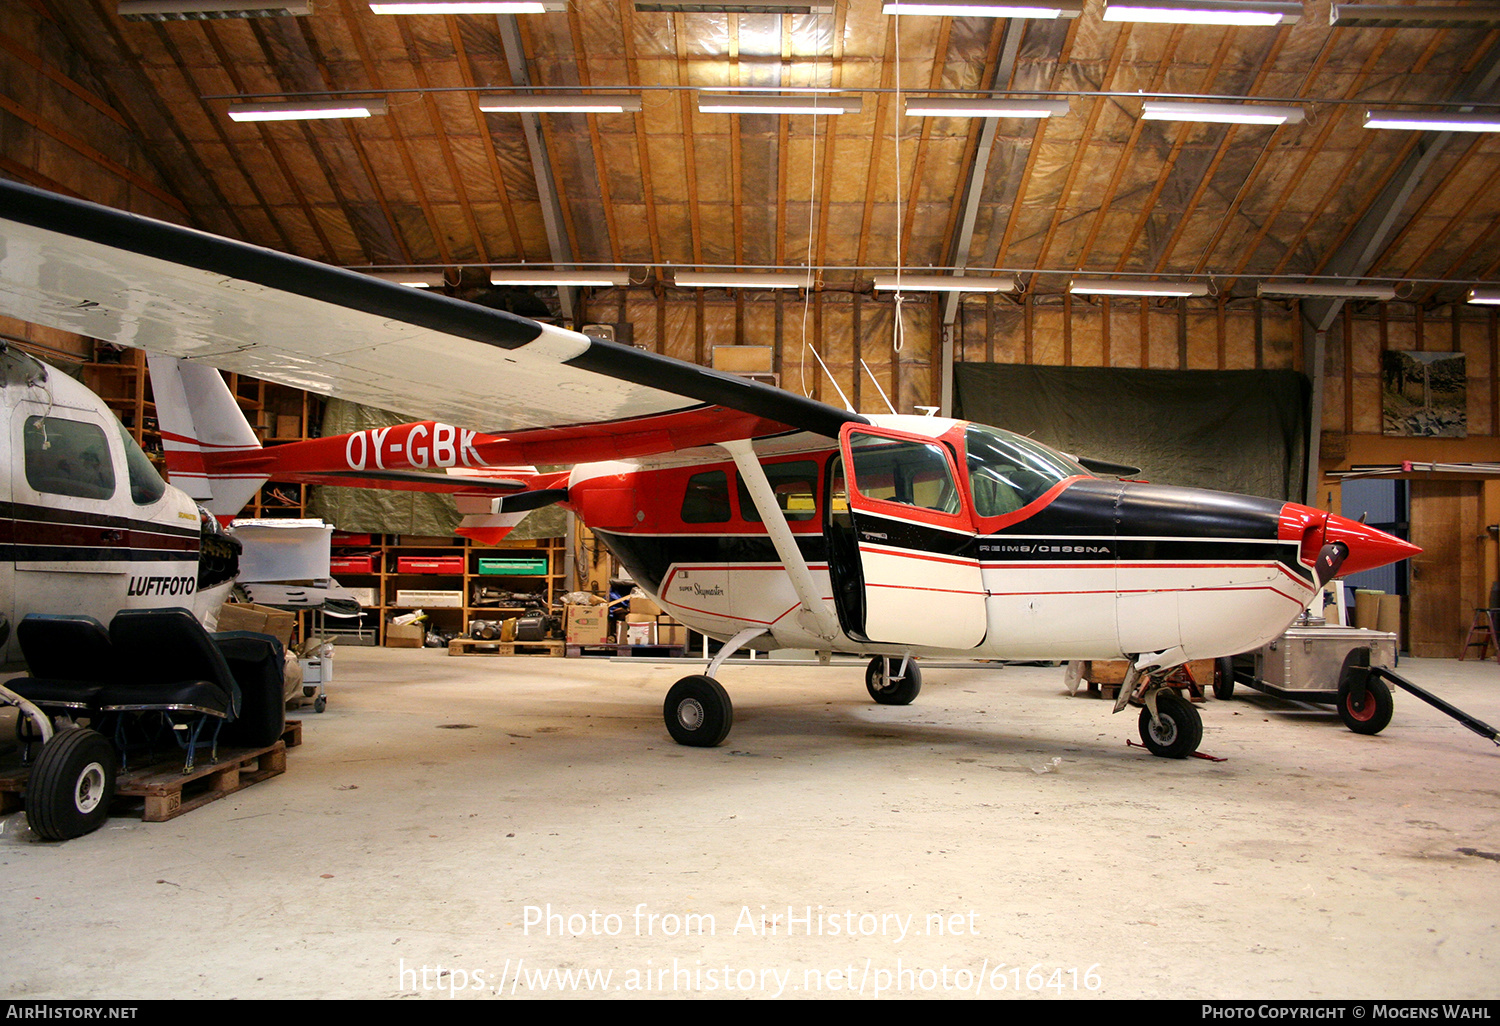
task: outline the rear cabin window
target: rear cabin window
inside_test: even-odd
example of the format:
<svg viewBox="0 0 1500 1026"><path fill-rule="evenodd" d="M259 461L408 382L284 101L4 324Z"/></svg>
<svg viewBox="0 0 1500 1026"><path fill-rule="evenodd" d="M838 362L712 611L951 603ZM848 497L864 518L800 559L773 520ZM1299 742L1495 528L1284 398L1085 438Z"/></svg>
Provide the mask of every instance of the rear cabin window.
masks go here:
<svg viewBox="0 0 1500 1026"><path fill-rule="evenodd" d="M817 516L816 500L818 475L818 465L812 461L795 461L782 463L763 465L768 481L786 520L790 522L810 520ZM740 512L743 519L752 522L760 522L762 518L743 480L737 478Z"/></svg>
<svg viewBox="0 0 1500 1026"><path fill-rule="evenodd" d="M28 485L36 491L79 498L108 499L114 495L116 484L114 468L105 431L95 424L50 417L27 417L24 423L25 474Z"/></svg>
<svg viewBox="0 0 1500 1026"><path fill-rule="evenodd" d="M727 472L720 470L694 474L688 481L680 516L685 523L721 523L730 521L731 512Z"/></svg>

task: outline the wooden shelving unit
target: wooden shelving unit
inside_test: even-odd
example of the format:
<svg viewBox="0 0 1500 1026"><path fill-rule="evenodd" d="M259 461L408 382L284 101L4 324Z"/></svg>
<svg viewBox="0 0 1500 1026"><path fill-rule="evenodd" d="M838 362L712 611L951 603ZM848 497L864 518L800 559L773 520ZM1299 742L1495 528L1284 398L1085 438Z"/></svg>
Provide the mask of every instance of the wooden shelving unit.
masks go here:
<svg viewBox="0 0 1500 1026"><path fill-rule="evenodd" d="M165 463L154 403L152 399L144 351L137 349L118 350L96 342L94 360L84 363L82 369L82 382L104 401L118 417L127 430L160 470L164 469Z"/></svg>
<svg viewBox="0 0 1500 1026"><path fill-rule="evenodd" d="M563 538L505 543L495 546L477 545L465 539L371 534L368 542L350 543L335 534L333 552L335 561L334 578L347 589L366 589L377 602L366 606L360 629L367 634L373 629L379 644L384 644L386 623L391 617L420 608L428 614L428 623L447 634L463 633L471 620L513 618L536 604L550 609L565 586L563 570ZM481 573L481 559L545 559L546 572L518 574ZM403 560L428 560L445 558L458 562L456 572L413 572L403 568ZM441 605L413 600L402 592L437 592L455 595L459 605ZM368 572L337 569L340 555L371 560L373 569ZM483 587L501 593L495 601L479 601Z"/></svg>

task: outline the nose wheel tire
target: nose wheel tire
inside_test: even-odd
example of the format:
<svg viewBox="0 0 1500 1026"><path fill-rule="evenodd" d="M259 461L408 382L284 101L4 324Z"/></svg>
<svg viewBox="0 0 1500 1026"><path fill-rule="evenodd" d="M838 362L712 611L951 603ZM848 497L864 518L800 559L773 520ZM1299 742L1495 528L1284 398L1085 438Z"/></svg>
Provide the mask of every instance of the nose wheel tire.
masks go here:
<svg viewBox="0 0 1500 1026"><path fill-rule="evenodd" d="M1347 681L1340 686L1337 698L1337 709L1342 722L1353 732L1366 735L1377 734L1390 724L1393 714L1393 698L1388 685L1378 678L1371 678L1366 682L1364 699L1361 703L1355 700L1352 687Z"/></svg>
<svg viewBox="0 0 1500 1026"><path fill-rule="evenodd" d="M730 731L733 720L732 704L726 691L714 678L704 675L693 675L679 680L669 691L664 702L663 713L668 732L678 744L694 747L713 747L722 743Z"/></svg>
<svg viewBox="0 0 1500 1026"><path fill-rule="evenodd" d="M104 736L90 729L76 728L59 732L41 749L27 783L25 801L28 823L37 835L46 840L67 840L87 834L99 828L107 818L115 787L116 759L113 747Z"/></svg>
<svg viewBox="0 0 1500 1026"><path fill-rule="evenodd" d="M909 705L921 691L921 672L915 661L907 660L905 676L895 676L900 670L901 660L877 656L871 660L866 673L867 690L874 701L887 705ZM891 669L887 673L887 664Z"/></svg>
<svg viewBox="0 0 1500 1026"><path fill-rule="evenodd" d="M1174 690L1162 690L1156 696L1157 719L1153 719L1148 708L1142 709L1139 721L1139 730L1142 741L1153 754L1165 758L1184 758L1196 751L1202 740L1202 721L1198 710Z"/></svg>

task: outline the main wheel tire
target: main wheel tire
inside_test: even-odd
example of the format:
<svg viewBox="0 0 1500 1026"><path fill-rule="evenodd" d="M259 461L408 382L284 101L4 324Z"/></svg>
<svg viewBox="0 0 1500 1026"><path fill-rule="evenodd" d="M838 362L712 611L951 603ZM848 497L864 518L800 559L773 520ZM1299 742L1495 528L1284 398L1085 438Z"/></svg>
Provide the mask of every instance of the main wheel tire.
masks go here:
<svg viewBox="0 0 1500 1026"><path fill-rule="evenodd" d="M693 675L679 680L669 691L664 702L663 713L666 726L673 739L679 744L694 747L713 747L722 743L732 727L733 717L732 703L726 691L714 678L703 675Z"/></svg>
<svg viewBox="0 0 1500 1026"><path fill-rule="evenodd" d="M1232 657L1223 657L1216 660L1213 685L1213 692L1216 699L1221 700L1228 700L1232 698L1235 685L1233 661Z"/></svg>
<svg viewBox="0 0 1500 1026"><path fill-rule="evenodd" d="M866 678L867 690L875 702L887 705L909 705L921 691L921 672L915 661L908 659L904 676L894 676L900 667L899 661L891 660L893 674L887 678L886 671L887 657L875 656L867 667Z"/></svg>
<svg viewBox="0 0 1500 1026"><path fill-rule="evenodd" d="M1352 686L1347 681L1340 686L1337 698L1337 707L1340 718L1351 731L1365 735L1377 734L1390 724L1393 714L1393 697L1387 684L1379 678L1370 678L1366 684L1363 702L1355 702Z"/></svg>
<svg viewBox="0 0 1500 1026"><path fill-rule="evenodd" d="M1166 758L1184 758L1196 751L1202 739L1202 721L1198 710L1175 691L1163 690L1157 694L1156 703L1159 722L1153 719L1149 709L1143 708L1139 720L1139 731L1143 742L1154 755Z"/></svg>
<svg viewBox="0 0 1500 1026"><path fill-rule="evenodd" d="M27 782L25 801L28 822L34 832L44 840L67 840L87 834L99 828L107 818L115 787L116 759L113 747L103 735L87 728L74 728L57 733L41 750Z"/></svg>

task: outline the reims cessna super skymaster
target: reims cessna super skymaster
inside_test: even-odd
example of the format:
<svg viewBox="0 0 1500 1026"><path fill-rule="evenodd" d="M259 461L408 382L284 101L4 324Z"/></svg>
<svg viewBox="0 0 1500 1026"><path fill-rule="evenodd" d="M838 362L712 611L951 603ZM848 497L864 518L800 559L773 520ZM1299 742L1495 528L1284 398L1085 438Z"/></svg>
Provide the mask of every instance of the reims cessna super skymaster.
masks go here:
<svg viewBox="0 0 1500 1026"><path fill-rule="evenodd" d="M1000 429L948 419L848 412L778 389L465 302L0 181L0 313L148 351L172 480L216 514L230 516L265 479L432 489L490 496L462 530L482 538L527 510L555 501L576 512L671 616L725 643L707 669L672 686L663 709L668 732L682 745L717 746L732 726L732 703L714 676L725 657L743 648L836 651L871 655L866 687L879 703L908 704L920 690L917 656L1008 660L1129 659L1132 667L1118 705L1139 704L1141 737L1156 755L1186 757L1202 739L1200 715L1163 678L1184 661L1243 653L1278 636L1333 576L1392 563L1418 550L1384 532L1293 502L1097 478L1076 459ZM214 367L411 415L415 423L260 450ZM536 473L535 465L569 465L571 472Z"/></svg>

